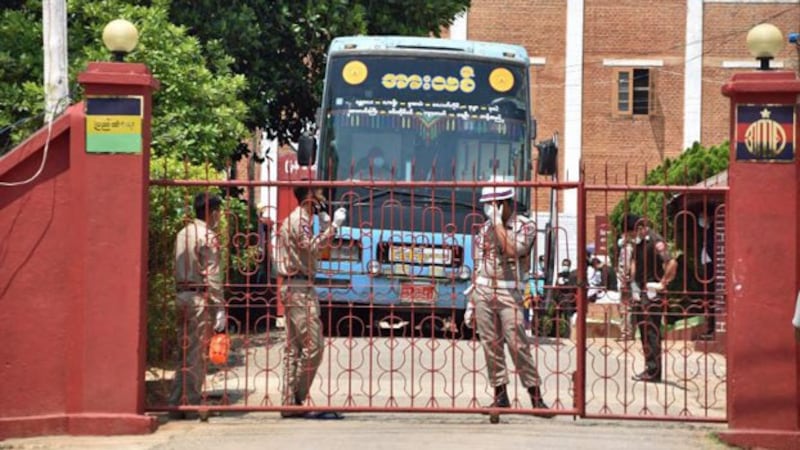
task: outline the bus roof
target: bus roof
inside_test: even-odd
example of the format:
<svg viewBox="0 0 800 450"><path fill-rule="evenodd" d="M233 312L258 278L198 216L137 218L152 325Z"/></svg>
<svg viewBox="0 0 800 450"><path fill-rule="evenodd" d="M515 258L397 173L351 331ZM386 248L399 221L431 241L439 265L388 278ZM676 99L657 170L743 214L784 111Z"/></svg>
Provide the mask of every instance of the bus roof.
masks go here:
<svg viewBox="0 0 800 450"><path fill-rule="evenodd" d="M466 53L479 56L503 59L510 59L529 65L529 58L526 50L522 46L500 43L463 40L456 40L422 37L398 36L350 36L334 38L329 49L329 54L352 51L396 49L420 52L433 52Z"/></svg>

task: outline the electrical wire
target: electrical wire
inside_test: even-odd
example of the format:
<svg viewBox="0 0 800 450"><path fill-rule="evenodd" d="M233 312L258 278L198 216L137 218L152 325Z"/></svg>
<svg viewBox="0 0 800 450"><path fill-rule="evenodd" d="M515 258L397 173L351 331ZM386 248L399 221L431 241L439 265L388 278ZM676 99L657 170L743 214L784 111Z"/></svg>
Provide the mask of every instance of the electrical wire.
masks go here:
<svg viewBox="0 0 800 450"><path fill-rule="evenodd" d="M52 136L52 126L55 120L55 114L49 113L47 116L47 135L44 148L42 154L42 158L39 167L35 173L25 180L13 182L6 182L0 181L0 187L16 187L32 183L43 173L47 161L49 150L50 141ZM71 100L69 96L66 96L59 100L53 108L54 112L62 108L65 104L69 104ZM19 123L18 121L15 125Z"/></svg>

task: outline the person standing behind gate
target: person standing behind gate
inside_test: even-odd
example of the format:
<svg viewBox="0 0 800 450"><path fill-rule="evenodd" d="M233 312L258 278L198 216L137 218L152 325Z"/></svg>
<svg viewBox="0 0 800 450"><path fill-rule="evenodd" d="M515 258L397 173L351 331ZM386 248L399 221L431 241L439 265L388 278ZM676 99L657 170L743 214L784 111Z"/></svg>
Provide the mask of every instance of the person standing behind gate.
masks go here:
<svg viewBox="0 0 800 450"><path fill-rule="evenodd" d="M221 201L218 196L201 193L195 197L193 206L196 218L181 229L176 238L175 276L177 287L176 305L179 319L178 338L180 349L175 376L169 400L171 407L183 404L196 405L200 404L202 386L205 376L206 361L204 356L210 333L210 319L214 318L214 332L224 332L226 322L222 284L219 261L219 240L214 228L219 224ZM170 411L170 418L176 419L186 418L182 411Z"/></svg>
<svg viewBox="0 0 800 450"><path fill-rule="evenodd" d="M716 274L714 261L715 255L715 242L714 211L710 205L705 205L697 218L697 233L702 235L699 239L701 246L699 254L700 281L704 285L703 292L704 303L708 306L704 308L703 314L706 320L706 330L699 338L703 340L714 340L716 324Z"/></svg>
<svg viewBox="0 0 800 450"><path fill-rule="evenodd" d="M634 243L633 258L631 262L631 273L632 277L631 288L633 304L633 321L638 327L646 363L644 371L632 377L634 381L660 382L662 378L661 345L661 330L666 299L663 292L676 275L678 262L673 258L663 237L658 233L650 229L639 216L628 213L625 217L626 234Z"/></svg>
<svg viewBox="0 0 800 450"><path fill-rule="evenodd" d="M275 257L278 273L282 278L281 295L286 308L286 350L284 356L284 405L302 405L307 396L323 356L322 333L319 304L313 283L315 277L318 254L329 242L346 218L346 211L342 208L336 210L332 222L325 210L325 200L321 189L312 189L306 186L300 186L293 189L298 205L285 220L279 231ZM313 236L313 217L316 213L319 217L321 234ZM281 411L282 418L310 416L299 412ZM339 418L338 414L331 413L324 417L324 413L317 416L321 418Z"/></svg>
<svg viewBox="0 0 800 450"><path fill-rule="evenodd" d="M635 334L634 325L630 323L632 318L631 309L631 301L632 297L631 288L632 281L631 270L634 246L630 239L624 234L617 242L618 254L616 273L620 295L620 313L622 321L622 329L618 340L627 340L632 339Z"/></svg>
<svg viewBox="0 0 800 450"><path fill-rule="evenodd" d="M536 227L533 221L514 212L513 198L516 190L512 187L483 187L479 202L484 203L484 211L488 219L482 227L475 239L475 263L476 269L470 301L474 303L478 334L484 348L490 382L494 389L493 407L508 408L510 404L507 392L508 377L505 361L505 345L508 345L512 360L524 386L528 391L534 409L550 409L542 398L540 377L532 359L529 342L524 328L522 307L523 289L522 275L528 272L528 261L536 235ZM553 417L549 414L541 414L545 417Z"/></svg>

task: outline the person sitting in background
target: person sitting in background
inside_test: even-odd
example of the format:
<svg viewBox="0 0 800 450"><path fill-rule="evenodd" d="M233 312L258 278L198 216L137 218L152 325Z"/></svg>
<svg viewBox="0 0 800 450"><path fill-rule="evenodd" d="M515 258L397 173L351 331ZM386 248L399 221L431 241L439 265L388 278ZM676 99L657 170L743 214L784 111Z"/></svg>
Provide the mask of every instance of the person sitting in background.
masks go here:
<svg viewBox="0 0 800 450"><path fill-rule="evenodd" d="M561 266L561 270L558 272L557 285L566 285L569 281L571 269L571 259L566 258L562 260Z"/></svg>
<svg viewBox="0 0 800 450"><path fill-rule="evenodd" d="M539 255L538 262L535 274L536 288L536 295L542 296L544 293L544 286L546 274L545 259L545 255Z"/></svg>
<svg viewBox="0 0 800 450"><path fill-rule="evenodd" d="M589 287L587 291L587 297L590 302L595 302L603 293L604 289L602 289L603 285L603 263L599 258L593 257L590 261L590 263L587 269L587 280Z"/></svg>

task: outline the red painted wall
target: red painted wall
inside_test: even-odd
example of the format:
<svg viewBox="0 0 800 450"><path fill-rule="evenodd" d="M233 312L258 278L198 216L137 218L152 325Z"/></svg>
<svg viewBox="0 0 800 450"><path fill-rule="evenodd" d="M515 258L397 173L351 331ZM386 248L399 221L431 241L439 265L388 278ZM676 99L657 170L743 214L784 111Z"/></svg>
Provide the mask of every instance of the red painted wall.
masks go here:
<svg viewBox="0 0 800 450"><path fill-rule="evenodd" d="M72 213L69 204L70 186L69 113L60 118L53 126L53 134L44 170L34 183L18 187L0 186L0 309L0 321L5 344L0 346L0 394L3 406L0 410L0 417L11 415L49 414L63 412L66 407L66 359L51 355L64 355L69 347L67 328L70 312L67 306L80 295L69 281L76 276L77 268L71 260L75 250L75 241L62 238L71 235L70 217ZM0 183L23 181L35 174L41 163L46 130L30 139L13 152L0 159Z"/></svg>
<svg viewBox="0 0 800 450"><path fill-rule="evenodd" d="M155 428L154 418L144 416L144 383L147 232L147 200L151 93L158 85L142 64L93 63L78 77L87 95L141 95L144 99L142 154L87 154L85 150L85 118L82 104L74 105L54 123L44 172L29 185L0 188L0 316L4 342L0 352L0 437L46 434L124 434L150 432ZM36 171L48 138L46 129L41 131L0 160L0 182L26 179Z"/></svg>

